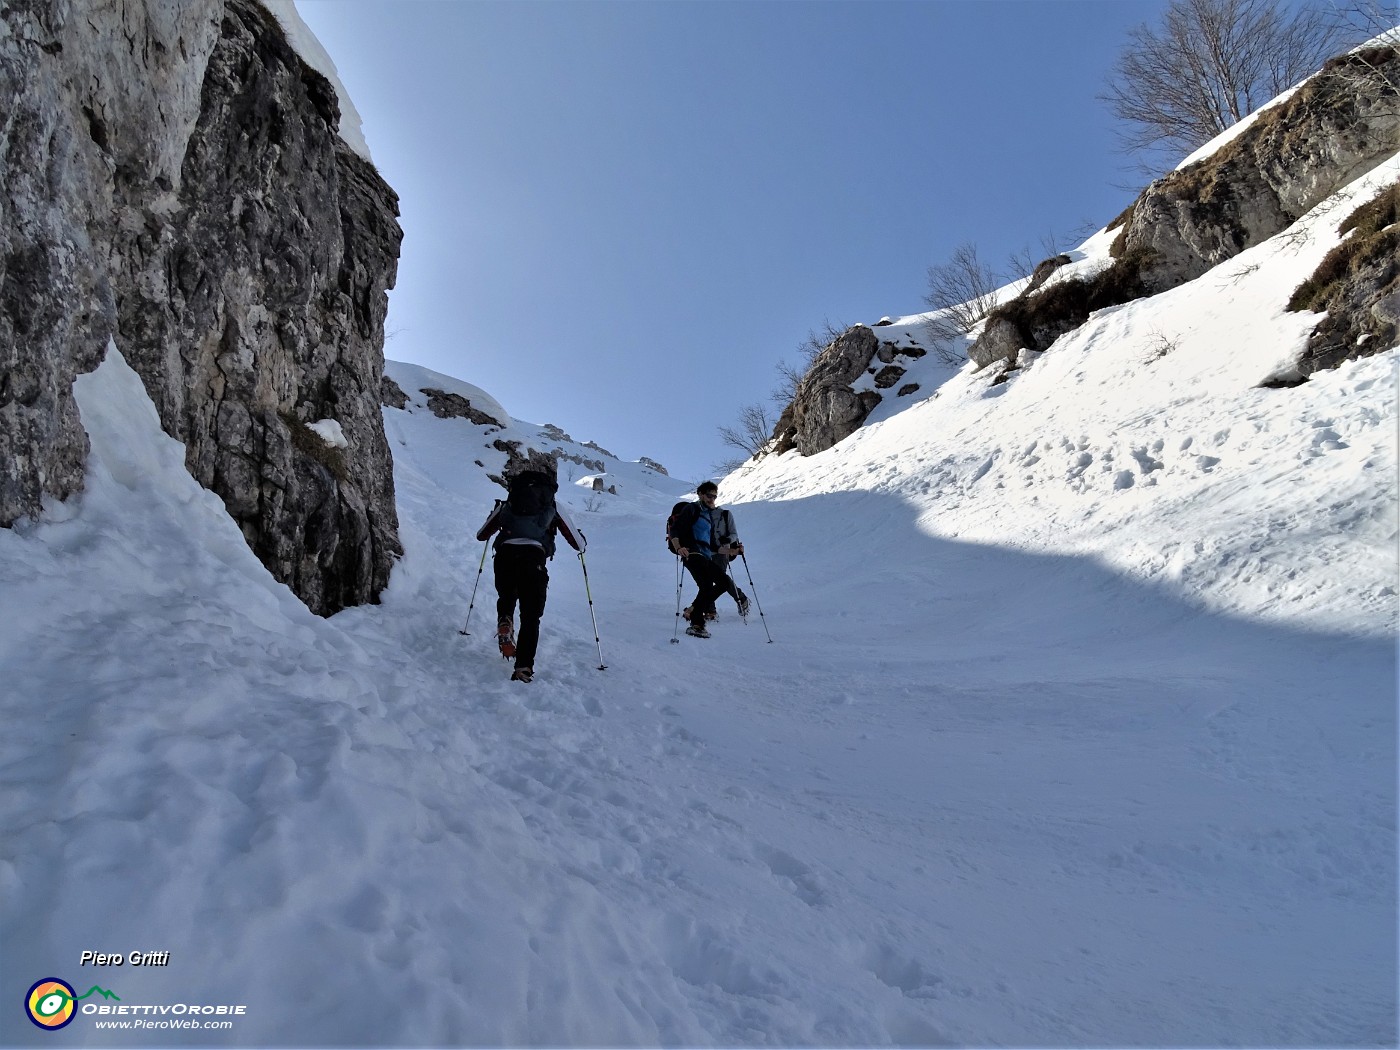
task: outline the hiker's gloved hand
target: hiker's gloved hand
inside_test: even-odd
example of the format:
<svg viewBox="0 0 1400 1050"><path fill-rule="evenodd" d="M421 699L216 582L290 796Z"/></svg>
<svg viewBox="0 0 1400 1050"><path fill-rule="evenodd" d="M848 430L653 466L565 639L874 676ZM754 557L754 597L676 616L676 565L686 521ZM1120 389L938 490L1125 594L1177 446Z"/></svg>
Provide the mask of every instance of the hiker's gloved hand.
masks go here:
<svg viewBox="0 0 1400 1050"><path fill-rule="evenodd" d="M735 542L730 545L729 549L731 557L743 555L744 551L742 543Z"/></svg>

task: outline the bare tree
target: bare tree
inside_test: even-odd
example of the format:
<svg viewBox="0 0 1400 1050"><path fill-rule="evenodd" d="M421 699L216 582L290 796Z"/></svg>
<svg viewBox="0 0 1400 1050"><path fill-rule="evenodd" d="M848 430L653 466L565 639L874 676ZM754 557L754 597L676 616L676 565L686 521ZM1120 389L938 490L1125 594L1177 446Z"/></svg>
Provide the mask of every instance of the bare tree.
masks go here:
<svg viewBox="0 0 1400 1050"><path fill-rule="evenodd" d="M1379 38L1393 46L1400 42L1400 28L1396 25L1398 20L1394 0L1333 0L1334 20L1343 39L1356 44Z"/></svg>
<svg viewBox="0 0 1400 1050"><path fill-rule="evenodd" d="M767 444L771 438L774 422L766 405L760 402L743 407L740 411L736 426L719 426L718 431L723 444L746 453L746 459L756 456ZM745 462L741 458L738 463Z"/></svg>
<svg viewBox="0 0 1400 1050"><path fill-rule="evenodd" d="M838 321L834 322L827 317L823 322L821 327L809 330L807 338L799 344L797 348L807 365L810 365L823 350L842 335L847 330L847 326Z"/></svg>
<svg viewBox="0 0 1400 1050"><path fill-rule="evenodd" d="M778 384L770 394L770 400L776 404L786 406L795 400L798 387L807 370L810 366L810 360L805 366L791 364L786 360L781 360L774 366L779 378Z"/></svg>
<svg viewBox="0 0 1400 1050"><path fill-rule="evenodd" d="M925 297L926 304L939 313L925 324L928 330L936 339L951 340L969 333L998 303L998 296L1002 281L998 274L979 259L975 245L965 242L957 248L947 263L930 267L928 271L928 292ZM947 357L949 352L940 350L940 356Z"/></svg>
<svg viewBox="0 0 1400 1050"><path fill-rule="evenodd" d="M1140 25L1132 30L1101 98L1125 126L1119 135L1125 152L1152 155L1154 159L1188 154L1318 68L1333 51L1344 32L1329 8L1307 2L1287 6L1275 0L1171 0L1158 26Z"/></svg>

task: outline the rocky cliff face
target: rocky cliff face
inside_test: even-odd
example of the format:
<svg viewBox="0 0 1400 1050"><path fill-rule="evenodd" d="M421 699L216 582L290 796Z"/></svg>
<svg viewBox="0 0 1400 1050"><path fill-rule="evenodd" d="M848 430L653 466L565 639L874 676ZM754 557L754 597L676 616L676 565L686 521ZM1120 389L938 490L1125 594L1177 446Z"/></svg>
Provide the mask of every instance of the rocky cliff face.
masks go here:
<svg viewBox="0 0 1400 1050"><path fill-rule="evenodd" d="M1318 204L1395 153L1400 133L1400 48L1372 47L1335 59L1286 100L1260 113L1237 137L1207 157L1151 184L1120 220L1113 264L1092 278L1051 279L1069 258L1045 260L1021 296L991 312L968 356L981 367L1016 360L1022 350L1041 351L1082 324L1095 311L1168 290L1199 277L1218 264L1282 232ZM1328 310L1287 381L1302 381L1310 372L1388 348L1400 323L1400 277L1393 195L1370 206L1361 237L1331 258L1295 298L1294 309ZM874 386L891 388L903 374L891 355L910 351L881 344L870 328L858 325L833 342L816 358L775 428L772 451L811 455L831 447L861 426L882 395L854 386L867 371L875 376Z"/></svg>
<svg viewBox="0 0 1400 1050"><path fill-rule="evenodd" d="M1385 46L1336 59L1289 99L1261 113L1238 138L1214 154L1151 185L1131 208L1122 236L1121 254L1138 253L1144 258L1143 277L1149 293L1174 288L1287 228L1319 203L1393 154L1400 140L1400 109L1395 90L1400 81L1400 50Z"/></svg>
<svg viewBox="0 0 1400 1050"><path fill-rule="evenodd" d="M1151 184L1123 216L1113 266L1091 280L1064 280L993 311L969 355L980 367L1015 358L1020 349L1044 350L1058 337L1080 326L1091 312L1179 286L1282 231L1322 201L1393 154L1400 139L1400 48L1374 47L1333 60L1288 99L1260 113L1242 133L1216 152Z"/></svg>
<svg viewBox="0 0 1400 1050"><path fill-rule="evenodd" d="M822 351L799 383L794 400L777 423L778 451L794 448L802 455L811 455L830 447L855 431L882 398L874 391L855 392L851 387L867 370L879 347L879 340L869 327L858 325L844 332Z"/></svg>
<svg viewBox="0 0 1400 1050"><path fill-rule="evenodd" d="M9 0L0 7L0 239L0 525L39 511L44 494L64 499L80 491L87 448L71 394L72 377L97 366L111 340L140 374L168 433L185 443L190 473L220 496L264 564L320 614L377 598L399 549L390 456L379 413L383 327L401 239L395 193L337 136L338 106L332 86L296 56L275 20L254 0L87 0ZM349 446L332 450L305 425L325 418L339 421Z"/></svg>
<svg viewBox="0 0 1400 1050"><path fill-rule="evenodd" d="M793 401L783 412L774 428L774 440L769 451L779 454L796 449L803 455L811 455L829 448L859 428L885 396L905 375L908 361L924 356L927 350L910 341L909 332L898 342L880 338L883 322L877 326L857 325L847 329L822 350L798 384ZM919 390L918 383L904 383L892 395L901 398ZM856 384L868 376L871 389Z"/></svg>

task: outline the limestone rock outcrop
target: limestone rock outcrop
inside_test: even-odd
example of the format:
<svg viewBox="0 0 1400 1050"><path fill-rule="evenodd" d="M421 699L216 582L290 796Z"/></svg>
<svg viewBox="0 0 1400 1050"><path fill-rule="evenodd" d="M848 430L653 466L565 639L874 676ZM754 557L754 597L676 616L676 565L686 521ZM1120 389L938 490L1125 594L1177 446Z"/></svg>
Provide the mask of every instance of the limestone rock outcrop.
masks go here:
<svg viewBox="0 0 1400 1050"><path fill-rule="evenodd" d="M503 428L505 423L472 406L470 400L457 393L450 393L434 388L423 388L420 392L427 396L429 409L439 418L464 418L475 424Z"/></svg>
<svg viewBox="0 0 1400 1050"><path fill-rule="evenodd" d="M811 455L829 448L858 428L882 397L874 391L853 391L852 384L866 372L879 349L880 341L870 326L858 325L843 332L820 353L798 385L795 398L778 422L776 433L779 453L794 448L802 455Z"/></svg>
<svg viewBox="0 0 1400 1050"><path fill-rule="evenodd" d="M1121 253L1143 255L1142 277L1149 293L1164 291L1196 278L1214 266L1281 232L1318 204L1395 153L1400 137L1400 108L1395 89L1400 80L1400 49L1384 46L1334 60L1290 98L1261 113L1233 142L1197 163L1153 183L1132 207L1122 236Z"/></svg>
<svg viewBox="0 0 1400 1050"><path fill-rule="evenodd" d="M803 455L811 455L829 448L859 428L884 396L878 391L890 389L903 378L908 368L896 362L916 360L926 355L927 350L911 343L897 343L879 337L875 330L889 325L855 325L840 334L818 354L796 388L795 397L780 415L769 447L759 454L780 454L796 449ZM917 382L902 385L894 396L906 396L920 389ZM856 389L857 381L868 376L875 389Z"/></svg>
<svg viewBox="0 0 1400 1050"><path fill-rule="evenodd" d="M186 466L198 481L218 494L263 563L319 614L376 599L399 552L390 455L380 415L383 327L401 239L396 196L373 167L339 139L339 104L332 86L293 51L277 21L255 0L88 0L84 4L34 0L0 4L0 403L0 525L39 512L43 495L67 498L80 491L88 445L70 392L74 376L97 367L111 339L141 377L167 433L186 444ZM337 420L349 443L334 460L320 454L305 423Z"/></svg>
<svg viewBox="0 0 1400 1050"><path fill-rule="evenodd" d="M1120 219L1121 231L1113 249L1115 263L1093 278L1054 281L993 311L968 356L981 367L1014 358L1021 349L1043 351L1057 338L1083 324L1091 312L1175 288L1288 228L1309 210L1395 153L1400 137L1400 48L1383 45L1336 58L1285 100L1259 113L1245 130L1212 154L1151 184Z"/></svg>

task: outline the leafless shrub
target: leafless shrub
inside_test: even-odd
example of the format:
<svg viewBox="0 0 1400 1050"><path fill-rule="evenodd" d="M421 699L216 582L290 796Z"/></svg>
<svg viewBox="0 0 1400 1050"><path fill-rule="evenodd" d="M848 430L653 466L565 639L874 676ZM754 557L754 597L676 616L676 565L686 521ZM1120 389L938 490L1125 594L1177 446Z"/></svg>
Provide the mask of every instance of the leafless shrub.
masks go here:
<svg viewBox="0 0 1400 1050"><path fill-rule="evenodd" d="M947 263L931 266L928 271L928 292L925 296L925 303L939 313L925 324L927 329L935 339L952 341L967 334L991 311L998 305L998 292L1003 280L979 259L975 245L965 242L957 248ZM940 356L946 358L948 351L941 351Z"/></svg>
<svg viewBox="0 0 1400 1050"><path fill-rule="evenodd" d="M819 354L848 329L846 325L825 318L820 327L811 329L797 347L799 360L795 365L783 359L774 367L779 377L779 382L770 395L770 401L785 407L795 399L798 385Z"/></svg>
<svg viewBox="0 0 1400 1050"><path fill-rule="evenodd" d="M1260 263L1253 263L1240 267L1226 276L1232 286L1237 285L1246 278L1251 276L1258 271L1260 267Z"/></svg>
<svg viewBox="0 0 1400 1050"><path fill-rule="evenodd" d="M779 383L770 394L770 400L779 405L788 405L795 399L798 386L805 373L805 369L783 360L774 367L779 377Z"/></svg>
<svg viewBox="0 0 1400 1050"><path fill-rule="evenodd" d="M1178 349L1179 341L1168 337L1156 329L1152 329L1147 334L1146 340L1150 351L1149 364L1170 354Z"/></svg>
<svg viewBox="0 0 1400 1050"><path fill-rule="evenodd" d="M766 405L761 402L748 405L741 409L736 425L719 427L718 431L724 445L746 452L746 459L756 456L768 443L772 436L774 422ZM745 460L740 458L736 463L741 465Z"/></svg>
<svg viewBox="0 0 1400 1050"><path fill-rule="evenodd" d="M1030 277L1044 260L1064 254L1068 248L1081 242L1099 228L1097 224L1086 222L1063 236L1053 230L1048 230L1040 236L1036 250L1028 243L1008 256L1008 276L1012 279L1022 279Z"/></svg>
<svg viewBox="0 0 1400 1050"><path fill-rule="evenodd" d="M810 330L805 340L800 343L797 348L805 363L809 365L824 349L838 338L847 330L847 326L839 322L834 322L829 319L824 319L821 326Z"/></svg>

